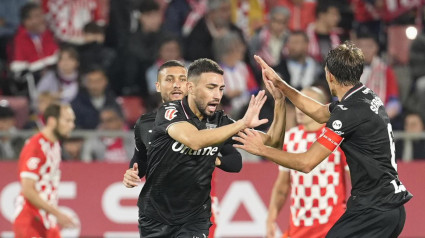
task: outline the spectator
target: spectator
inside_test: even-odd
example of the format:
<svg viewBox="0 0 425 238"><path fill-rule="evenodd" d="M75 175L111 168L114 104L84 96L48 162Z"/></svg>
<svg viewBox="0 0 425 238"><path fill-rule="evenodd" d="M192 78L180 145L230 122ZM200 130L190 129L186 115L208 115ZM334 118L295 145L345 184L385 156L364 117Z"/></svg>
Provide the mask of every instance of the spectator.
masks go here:
<svg viewBox="0 0 425 238"><path fill-rule="evenodd" d="M265 3L261 0L230 0L231 6L231 16L232 22L242 30L246 39L250 39L256 30L261 27L264 23Z"/></svg>
<svg viewBox="0 0 425 238"><path fill-rule="evenodd" d="M240 114L241 105L244 105L249 102L250 96L258 90L258 86L254 75L251 69L243 60L246 48L238 34L234 32L229 32L224 35L215 39L213 44L215 56L218 60L219 65L221 66L224 72L224 79L226 87L224 94L227 100L230 100L230 110L228 114L234 117Z"/></svg>
<svg viewBox="0 0 425 238"><path fill-rule="evenodd" d="M186 60L193 61L200 58L205 58L214 59L213 48L213 39L222 36L229 31L234 31L238 33L243 40L243 33L238 27L231 23L231 5L229 0L210 0L208 2L206 15L201 19L200 19L191 32L184 40L185 52L184 57Z"/></svg>
<svg viewBox="0 0 425 238"><path fill-rule="evenodd" d="M336 27L337 27L340 20L340 14L339 9L336 3L331 0L324 0L319 2L316 9L316 21L312 23L307 27L306 32L309 38L309 52L310 56L318 62L322 63L330 50L334 48L340 44L340 39L336 31Z"/></svg>
<svg viewBox="0 0 425 238"><path fill-rule="evenodd" d="M193 0L189 1L185 0L174 0L169 3L165 12L164 19L164 29L180 37L185 37L189 35L197 23L204 15L206 11L207 7L207 0Z"/></svg>
<svg viewBox="0 0 425 238"><path fill-rule="evenodd" d="M85 162L99 161L116 162L129 162L133 153L134 147L133 137L128 138L128 137L123 138L119 137L99 137L88 140L83 146L82 155L81 159ZM100 115L100 125L99 129L103 131L126 131L125 122L123 115L116 108L112 107L113 108L105 108L101 110Z"/></svg>
<svg viewBox="0 0 425 238"><path fill-rule="evenodd" d="M115 57L115 52L111 49L104 46L105 38L104 32L104 28L95 22L90 22L84 26L83 31L84 44L79 47L80 63L80 69L83 73L93 65L99 65L105 69L109 69Z"/></svg>
<svg viewBox="0 0 425 238"><path fill-rule="evenodd" d="M391 67L386 64L378 55L379 47L377 40L372 35L365 33L358 35L357 42L358 47L363 51L365 63L363 73L360 80L364 85L376 93L381 99L385 106L385 108L390 119L394 119L402 110L401 103L399 97L399 91L396 76Z"/></svg>
<svg viewBox="0 0 425 238"><path fill-rule="evenodd" d="M19 11L21 8L28 0L1 0L0 17L0 63L7 60L7 53L6 49L9 42L12 39L15 32L19 26L20 21L19 18Z"/></svg>
<svg viewBox="0 0 425 238"><path fill-rule="evenodd" d="M161 40L159 44L157 55L158 55L156 62L147 69L146 74L147 84L150 97L148 104L153 104L152 108L156 108L162 101L161 97L157 93L156 85L157 81L157 76L159 67L164 63L171 60L177 60L186 64L187 68L189 63L185 63L182 56L181 46L178 38L172 35L165 35Z"/></svg>
<svg viewBox="0 0 425 238"><path fill-rule="evenodd" d="M15 77L20 77L26 72L36 73L34 78L38 79L40 75L39 73L47 67L53 65L57 62L57 54L58 47L50 31L46 30L46 26L43 13L41 8L37 3L29 2L21 8L20 16L21 20L21 23L15 36L13 42L10 68Z"/></svg>
<svg viewBox="0 0 425 238"><path fill-rule="evenodd" d="M289 73L289 78L284 80L290 83L291 86L296 88L300 90L307 87L311 86L314 82L319 76L321 72L321 68L308 54L308 43L309 45L308 36L304 32L300 31L295 31L289 36L287 44L286 43L287 56L283 63L286 63Z"/></svg>
<svg viewBox="0 0 425 238"><path fill-rule="evenodd" d="M404 140L396 142L396 158L400 158L408 160L415 159L425 159L425 142L424 138L419 140L415 140L411 141L411 144ZM419 113L415 112L410 112L406 114L404 124L404 132L411 133L424 133L424 120Z"/></svg>
<svg viewBox="0 0 425 238"><path fill-rule="evenodd" d="M408 106L412 108L409 108L419 112L424 119L425 117L425 66L424 68L425 62L425 33L418 35L416 39L412 42L409 55L410 55L409 63L411 75L413 80L411 92L412 93L409 97L409 99L413 99L412 102Z"/></svg>
<svg viewBox="0 0 425 238"><path fill-rule="evenodd" d="M24 127L24 128L29 129L36 129L41 130L45 125L45 121L43 117L45 110L50 104L54 103L58 103L59 99L57 94L53 94L49 92L41 92L38 96L37 98L37 102L35 107L35 111L30 117L29 121Z"/></svg>
<svg viewBox="0 0 425 238"><path fill-rule="evenodd" d="M279 0L276 4L286 7L291 13L289 21L289 29L292 31L305 31L310 23L314 22L315 20L316 1L302 0Z"/></svg>
<svg viewBox="0 0 425 238"><path fill-rule="evenodd" d="M45 14L49 23L49 26L55 34L58 39L63 42L76 45L80 45L84 43L83 28L88 22L94 21L99 24L104 25L107 18L105 1L93 0L75 0L71 1L63 0L41 0Z"/></svg>
<svg viewBox="0 0 425 238"><path fill-rule="evenodd" d="M83 80L83 88L80 88L79 92L76 98L72 101L71 105L75 112L76 118L76 126L82 129L95 129L99 124L99 114L102 109L106 107L114 107L120 110L120 107L116 101L115 95L107 88L108 84L108 79L103 70L99 67L93 67L84 75Z"/></svg>
<svg viewBox="0 0 425 238"><path fill-rule="evenodd" d="M148 94L146 79L146 72L149 66L153 64L155 60L155 54L163 32L161 29L162 21L162 15L159 4L153 0L146 0L141 3L139 8L140 14L139 18L140 28L134 33L130 35L128 45L123 59L118 61L124 63L120 67L122 71L122 75L119 76L124 78L124 83L122 93L128 95L140 95L147 96Z"/></svg>
<svg viewBox="0 0 425 238"><path fill-rule="evenodd" d="M272 9L268 16L269 20L268 24L261 28L252 38L250 42L250 52L257 55L261 56L265 61L273 67L278 65L280 63L282 52L283 47L288 36L290 32L288 28L288 21L290 16L290 12L287 8L278 6ZM257 65L253 60L252 65Z"/></svg>
<svg viewBox="0 0 425 238"><path fill-rule="evenodd" d="M71 47L64 47L59 51L58 60L57 64L56 69L48 71L44 75L41 79L37 86L37 90L38 94L45 92L49 92L53 94L57 97L63 102L69 103L77 96L79 87L79 60L77 51Z"/></svg>
<svg viewBox="0 0 425 238"><path fill-rule="evenodd" d="M11 133L11 136L5 135L0 136L0 160L14 160L18 158L21 149L24 144L24 139L17 137L13 137L13 132L16 131L15 125L16 121L14 112L10 106L8 100L0 100L0 132L5 133Z"/></svg>

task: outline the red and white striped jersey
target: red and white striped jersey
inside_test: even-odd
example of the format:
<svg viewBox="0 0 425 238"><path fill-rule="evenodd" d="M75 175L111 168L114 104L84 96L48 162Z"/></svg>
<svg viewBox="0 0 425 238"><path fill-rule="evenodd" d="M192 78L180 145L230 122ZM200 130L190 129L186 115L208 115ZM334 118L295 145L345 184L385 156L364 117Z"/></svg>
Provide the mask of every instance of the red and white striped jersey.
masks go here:
<svg viewBox="0 0 425 238"><path fill-rule="evenodd" d="M307 174L290 169L291 185L291 203L290 207L291 215L290 225L287 233L290 238L298 237L325 237L329 230L345 211L346 207L346 184L344 175L344 171L348 169L345 156L341 149L337 148L331 155L314 168L311 172ZM311 146L323 132L325 127L318 130L310 132L305 130L303 126L298 126L286 131L283 150L292 153L302 153L308 150ZM279 170L289 170L280 165Z"/></svg>
<svg viewBox="0 0 425 238"><path fill-rule="evenodd" d="M29 139L23 148L20 155L18 166L20 179L27 178L35 180L35 187L41 198L52 206L57 206L58 202L58 187L60 180L60 174L61 150L59 142L52 142L45 138L42 133L38 133ZM22 212L32 214L36 214L41 218L46 229L56 226L56 218L52 215L47 213L43 210L37 208L31 204L20 194L17 200L15 218Z"/></svg>

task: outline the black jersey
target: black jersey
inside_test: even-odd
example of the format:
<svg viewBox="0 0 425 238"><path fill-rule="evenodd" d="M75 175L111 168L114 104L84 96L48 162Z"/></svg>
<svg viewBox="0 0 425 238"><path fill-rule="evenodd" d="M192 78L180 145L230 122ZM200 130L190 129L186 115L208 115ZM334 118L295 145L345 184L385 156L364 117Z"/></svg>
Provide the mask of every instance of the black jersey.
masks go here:
<svg viewBox="0 0 425 238"><path fill-rule="evenodd" d="M233 123L234 121L224 115L222 111L216 112L213 116L200 121L190 109L186 97L181 101L175 101L163 104L158 111L147 148L147 156L148 165L146 175L146 182L141 192L138 204L140 214L156 220L165 224L175 225L182 224L197 218L209 218L211 214L211 202L210 198L211 182L212 173L215 167L215 161L223 144L211 146L194 151L183 144L174 140L168 135L167 130L171 124L187 121L200 130L218 127Z"/></svg>
<svg viewBox="0 0 425 238"><path fill-rule="evenodd" d="M366 208L372 208L380 210L388 210L399 206L407 202L412 196L400 181L398 177L397 166L395 159L395 149L392 128L387 114L380 98L372 91L360 83L348 91L341 101L333 103L329 106L331 117L325 126L343 138L340 145L346 156L348 165L351 173L352 189L351 195L348 205L348 209L354 209L358 210Z"/></svg>

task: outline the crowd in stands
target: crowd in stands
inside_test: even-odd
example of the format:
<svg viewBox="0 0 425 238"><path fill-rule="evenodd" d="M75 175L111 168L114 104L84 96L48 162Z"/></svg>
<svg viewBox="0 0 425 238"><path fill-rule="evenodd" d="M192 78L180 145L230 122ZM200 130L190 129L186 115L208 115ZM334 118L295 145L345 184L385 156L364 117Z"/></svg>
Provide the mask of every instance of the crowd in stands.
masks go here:
<svg viewBox="0 0 425 238"><path fill-rule="evenodd" d="M42 112L50 102L59 101L70 103L75 112L77 129L130 131L139 113L155 110L161 102L156 90L156 74L160 65L169 60L178 60L187 65L199 58L210 58L218 62L223 69L226 86L222 106L226 113L235 118L239 118L251 95L262 89L261 70L252 57L255 53L260 56L294 87L300 90L310 86L322 87L328 92L324 72L324 60L329 50L346 40L351 40L364 52L365 64L361 82L376 92L383 102L395 130L417 133L424 132L425 104L425 32L423 28L425 7L422 1L338 0L95 0L2 0L0 11L0 131L10 133L19 129L36 129L43 125ZM133 142L123 138L99 138L84 141L80 138L73 138L63 143L65 158L70 160L122 162L130 160ZM0 136L0 160L17 159L24 139ZM402 34L390 40L389 32L396 27L406 28L414 25L418 36L410 37ZM425 158L425 140L414 141L411 158ZM387 50L398 45L408 44L408 50L400 53L407 57L405 62ZM261 116L273 119L273 102L265 103ZM288 105L288 129L295 124L294 108ZM397 145L398 159L405 154L404 144L401 140ZM257 129L266 131L267 125Z"/></svg>

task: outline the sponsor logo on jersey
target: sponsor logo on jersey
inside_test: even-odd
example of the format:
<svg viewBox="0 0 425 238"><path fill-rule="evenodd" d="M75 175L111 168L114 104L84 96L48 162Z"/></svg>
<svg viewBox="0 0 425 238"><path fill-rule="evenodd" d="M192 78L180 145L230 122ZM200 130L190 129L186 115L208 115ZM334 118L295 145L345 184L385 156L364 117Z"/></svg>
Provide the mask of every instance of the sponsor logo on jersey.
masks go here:
<svg viewBox="0 0 425 238"><path fill-rule="evenodd" d="M340 129L342 126L342 122L340 120L336 120L332 123L332 127L336 130Z"/></svg>
<svg viewBox="0 0 425 238"><path fill-rule="evenodd" d="M336 106L340 107L341 110L347 110L349 109L343 106L345 105L338 105Z"/></svg>
<svg viewBox="0 0 425 238"><path fill-rule="evenodd" d="M378 114L378 109L379 111L380 106L383 106L383 102L382 101L379 97L375 97L371 102L370 105L371 103L370 109L374 112L376 113L374 114Z"/></svg>
<svg viewBox="0 0 425 238"><path fill-rule="evenodd" d="M211 156L215 155L218 151L218 147L211 147L211 146L203 148L200 149L195 151L181 143L176 141L177 142L173 143L172 148L173 151L178 152L182 154L194 155L203 156Z"/></svg>
<svg viewBox="0 0 425 238"><path fill-rule="evenodd" d="M372 91L368 88L365 88L362 92L364 93L362 94L367 94L371 92Z"/></svg>
<svg viewBox="0 0 425 238"><path fill-rule="evenodd" d="M166 119L170 121L176 117L177 116L176 114L178 111L174 108L170 108L172 109L167 109L164 116L165 118Z"/></svg>
<svg viewBox="0 0 425 238"><path fill-rule="evenodd" d="M30 170L34 170L37 169L39 162L40 164L40 159L36 157L31 157L27 162L27 166Z"/></svg>

